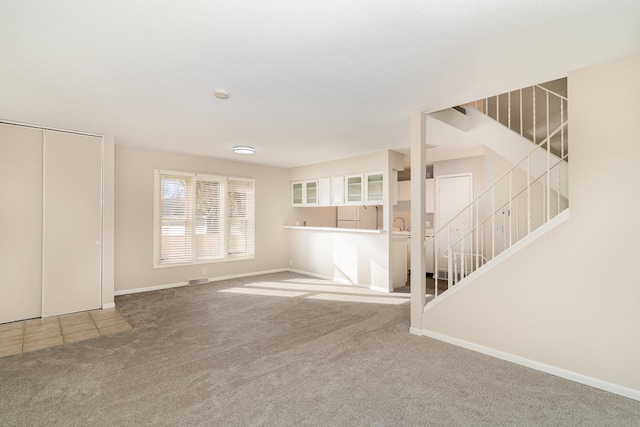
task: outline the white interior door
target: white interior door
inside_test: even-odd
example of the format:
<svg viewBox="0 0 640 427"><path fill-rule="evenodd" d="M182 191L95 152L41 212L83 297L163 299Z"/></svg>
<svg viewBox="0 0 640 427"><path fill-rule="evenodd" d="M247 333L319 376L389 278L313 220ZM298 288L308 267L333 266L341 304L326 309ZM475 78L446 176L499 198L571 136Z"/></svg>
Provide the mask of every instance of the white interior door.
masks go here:
<svg viewBox="0 0 640 427"><path fill-rule="evenodd" d="M9 322L41 316L42 269L42 142L43 132L38 129L10 125L0 124L0 323Z"/></svg>
<svg viewBox="0 0 640 427"><path fill-rule="evenodd" d="M439 255L438 265L440 270L447 267L447 259L442 254L449 244L447 233L451 243L455 243L454 252L462 255L466 263L467 254L472 253L472 241L471 234L462 239L471 230L472 210L468 209L461 215L457 215L472 201L473 189L472 173L467 174L445 175L436 177L436 214L435 219L437 228L454 219L449 230L439 234L438 239Z"/></svg>
<svg viewBox="0 0 640 427"><path fill-rule="evenodd" d="M101 308L101 232L102 138L58 132L45 131L44 150L44 220L42 317L93 309Z"/></svg>

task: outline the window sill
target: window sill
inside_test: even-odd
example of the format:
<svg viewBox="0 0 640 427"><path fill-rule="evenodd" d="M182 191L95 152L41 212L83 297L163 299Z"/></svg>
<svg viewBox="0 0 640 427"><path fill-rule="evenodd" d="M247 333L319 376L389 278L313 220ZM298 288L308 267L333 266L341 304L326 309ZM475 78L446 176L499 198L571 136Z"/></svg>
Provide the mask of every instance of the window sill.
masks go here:
<svg viewBox="0 0 640 427"><path fill-rule="evenodd" d="M154 263L153 269L160 269L172 267L186 267L207 264L212 264L224 262L231 262L247 260L251 260L255 259L255 255L248 256L230 256L226 258L215 259L207 260L200 260L193 262L181 263L159 264Z"/></svg>

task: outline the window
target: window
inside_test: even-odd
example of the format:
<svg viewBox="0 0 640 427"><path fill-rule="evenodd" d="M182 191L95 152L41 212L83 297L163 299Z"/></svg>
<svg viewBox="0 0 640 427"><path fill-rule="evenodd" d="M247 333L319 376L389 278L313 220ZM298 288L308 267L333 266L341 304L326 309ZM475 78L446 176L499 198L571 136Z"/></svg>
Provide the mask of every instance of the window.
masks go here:
<svg viewBox="0 0 640 427"><path fill-rule="evenodd" d="M154 267L210 262L224 260L253 258L255 243L255 209L254 180L248 179L155 170L156 196L154 235Z"/></svg>

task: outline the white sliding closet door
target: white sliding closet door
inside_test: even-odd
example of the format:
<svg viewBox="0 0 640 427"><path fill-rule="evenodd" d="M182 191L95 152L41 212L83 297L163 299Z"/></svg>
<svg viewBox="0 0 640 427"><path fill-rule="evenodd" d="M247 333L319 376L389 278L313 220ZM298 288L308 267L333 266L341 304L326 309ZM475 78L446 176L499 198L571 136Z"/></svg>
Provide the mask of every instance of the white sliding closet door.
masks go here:
<svg viewBox="0 0 640 427"><path fill-rule="evenodd" d="M4 124L0 124L0 323L37 317L41 316L42 268L42 130Z"/></svg>
<svg viewBox="0 0 640 427"><path fill-rule="evenodd" d="M101 234L102 142L101 138L53 131L45 131L44 148L44 211L42 313L43 317L92 309L101 308Z"/></svg>

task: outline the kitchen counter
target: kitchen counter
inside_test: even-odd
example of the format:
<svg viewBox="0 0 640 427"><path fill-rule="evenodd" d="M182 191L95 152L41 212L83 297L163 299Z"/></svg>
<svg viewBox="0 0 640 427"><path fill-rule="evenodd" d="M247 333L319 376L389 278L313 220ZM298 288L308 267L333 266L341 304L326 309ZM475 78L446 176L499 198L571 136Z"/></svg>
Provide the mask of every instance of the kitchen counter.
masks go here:
<svg viewBox="0 0 640 427"><path fill-rule="evenodd" d="M380 234L384 232L384 230L378 229L360 229L348 228L326 227L302 226L283 226L283 228L288 229L306 230L335 232L356 233Z"/></svg>
<svg viewBox="0 0 640 427"><path fill-rule="evenodd" d="M394 231L393 234L394 240L407 240L406 250L407 254L406 255L407 269L410 270L411 266L411 249L410 245L411 233L412 232L404 230L402 231ZM431 243L426 245L425 249L426 265L426 269L427 273L434 273L433 241L431 239ZM425 229L426 237L425 235L425 240L433 237L433 228Z"/></svg>
<svg viewBox="0 0 640 427"><path fill-rule="evenodd" d="M402 231L393 231L393 235L396 236L404 236L408 238L411 238L411 231L408 231L404 230ZM433 229L426 229L425 231L426 237L432 237L433 233Z"/></svg>

